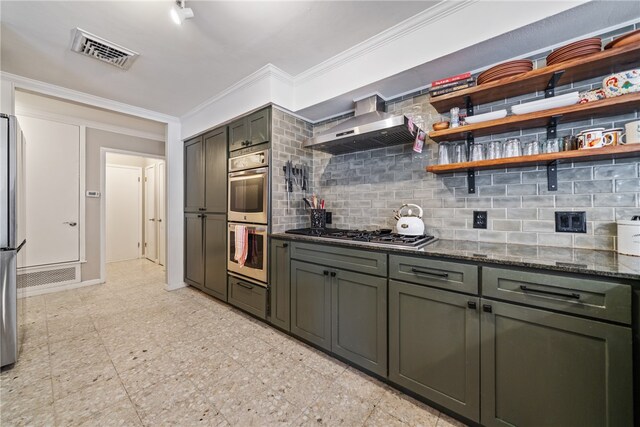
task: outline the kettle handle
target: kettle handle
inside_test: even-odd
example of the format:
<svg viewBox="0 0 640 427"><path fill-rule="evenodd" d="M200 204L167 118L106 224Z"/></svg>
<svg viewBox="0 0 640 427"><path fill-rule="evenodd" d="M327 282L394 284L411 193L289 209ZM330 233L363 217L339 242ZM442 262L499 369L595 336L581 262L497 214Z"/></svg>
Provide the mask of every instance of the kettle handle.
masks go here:
<svg viewBox="0 0 640 427"><path fill-rule="evenodd" d="M415 204L406 204L406 203L402 205L398 211L399 214L401 210L406 207L413 207L417 208L419 212L418 214L418 218L422 219L423 213L423 209L419 206Z"/></svg>

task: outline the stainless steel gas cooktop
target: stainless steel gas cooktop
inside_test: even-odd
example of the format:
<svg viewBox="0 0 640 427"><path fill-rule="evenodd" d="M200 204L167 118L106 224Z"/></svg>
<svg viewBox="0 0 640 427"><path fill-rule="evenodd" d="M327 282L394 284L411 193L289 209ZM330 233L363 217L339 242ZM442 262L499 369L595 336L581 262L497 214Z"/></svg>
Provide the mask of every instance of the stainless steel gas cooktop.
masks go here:
<svg viewBox="0 0 640 427"><path fill-rule="evenodd" d="M377 246L389 246L411 248L419 248L436 240L434 236L428 235L410 236L393 233L391 229L381 229L373 231L359 230L332 229L328 228L319 229L303 228L299 229L286 230L286 233L291 234L317 237L322 238L360 242Z"/></svg>

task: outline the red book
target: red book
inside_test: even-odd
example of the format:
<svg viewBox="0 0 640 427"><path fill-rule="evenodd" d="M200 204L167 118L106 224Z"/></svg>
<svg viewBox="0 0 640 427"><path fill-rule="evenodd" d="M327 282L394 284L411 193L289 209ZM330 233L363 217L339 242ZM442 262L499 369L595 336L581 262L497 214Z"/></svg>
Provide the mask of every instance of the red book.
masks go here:
<svg viewBox="0 0 640 427"><path fill-rule="evenodd" d="M470 71L465 73L461 74L434 81L431 83L431 87L437 86L457 81L469 78L471 75Z"/></svg>

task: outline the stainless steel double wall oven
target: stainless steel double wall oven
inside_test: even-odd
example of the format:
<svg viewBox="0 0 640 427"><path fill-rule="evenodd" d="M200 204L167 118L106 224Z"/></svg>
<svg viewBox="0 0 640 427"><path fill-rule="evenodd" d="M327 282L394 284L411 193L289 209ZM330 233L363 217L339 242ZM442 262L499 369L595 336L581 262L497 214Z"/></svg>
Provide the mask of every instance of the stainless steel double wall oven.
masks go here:
<svg viewBox="0 0 640 427"><path fill-rule="evenodd" d="M262 286L266 286L267 278L267 237L269 206L269 150L266 149L229 158L228 201L228 258L227 267L229 272L250 278L261 282ZM235 246L236 228L239 224L248 228L247 249L247 258L245 263L242 267L234 258L236 248Z"/></svg>

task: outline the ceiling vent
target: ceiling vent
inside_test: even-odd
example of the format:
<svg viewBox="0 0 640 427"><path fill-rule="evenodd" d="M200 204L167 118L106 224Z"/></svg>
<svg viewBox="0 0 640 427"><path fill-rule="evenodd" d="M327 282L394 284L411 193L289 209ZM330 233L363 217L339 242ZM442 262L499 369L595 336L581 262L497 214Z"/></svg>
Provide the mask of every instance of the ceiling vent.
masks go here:
<svg viewBox="0 0 640 427"><path fill-rule="evenodd" d="M79 53L108 63L122 69L129 69L131 65L139 55L138 53L113 43L79 28L76 28L73 33L73 37L71 46L71 50Z"/></svg>

